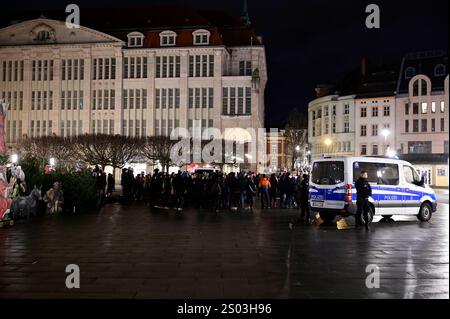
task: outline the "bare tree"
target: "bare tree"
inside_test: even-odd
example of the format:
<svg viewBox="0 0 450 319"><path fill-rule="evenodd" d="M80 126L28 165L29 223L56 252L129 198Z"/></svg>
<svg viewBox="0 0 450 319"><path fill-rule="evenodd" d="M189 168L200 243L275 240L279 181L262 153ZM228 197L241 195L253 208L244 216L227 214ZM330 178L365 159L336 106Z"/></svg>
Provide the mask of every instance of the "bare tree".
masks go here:
<svg viewBox="0 0 450 319"><path fill-rule="evenodd" d="M79 156L83 161L92 165L101 165L103 169L112 162L109 155L110 150L109 147L111 143L111 136L106 134L85 134L77 137L76 140L76 144Z"/></svg>
<svg viewBox="0 0 450 319"><path fill-rule="evenodd" d="M76 152L71 139L57 136L55 135L47 135L45 136L28 138L28 137L21 140L18 145L19 150L24 154L38 160L41 165L45 165L51 157L57 158L59 167L66 169L75 161L77 153Z"/></svg>
<svg viewBox="0 0 450 319"><path fill-rule="evenodd" d="M171 159L171 150L174 145L177 141L171 139L167 136L149 136L144 138L144 142L141 149L141 154L149 160L153 161L159 161L163 169L167 172L170 166L174 165Z"/></svg>
<svg viewBox="0 0 450 319"><path fill-rule="evenodd" d="M108 152L109 163L113 168L113 174L115 173L115 169L121 169L128 163L132 162L138 158L141 154L141 148L145 141L138 137L133 137L118 135L109 135L109 139Z"/></svg>
<svg viewBox="0 0 450 319"><path fill-rule="evenodd" d="M292 154L291 168L294 169L294 167L296 156L302 156L306 150L308 146L308 140L307 129L308 125L307 120L307 116L296 109L293 109L288 115L284 135L286 139L287 154Z"/></svg>

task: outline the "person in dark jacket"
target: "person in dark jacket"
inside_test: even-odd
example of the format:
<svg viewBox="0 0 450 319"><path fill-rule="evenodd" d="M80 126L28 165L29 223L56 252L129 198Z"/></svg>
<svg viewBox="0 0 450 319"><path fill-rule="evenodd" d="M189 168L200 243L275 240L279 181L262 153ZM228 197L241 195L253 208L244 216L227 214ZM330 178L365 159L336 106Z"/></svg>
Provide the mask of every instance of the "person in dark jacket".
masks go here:
<svg viewBox="0 0 450 319"><path fill-rule="evenodd" d="M254 199L254 197L257 193L257 188L251 176L248 177L248 182L246 186L247 187L246 191L246 195L247 201L249 205L249 210L252 211L253 211Z"/></svg>
<svg viewBox="0 0 450 319"><path fill-rule="evenodd" d="M309 197L309 177L307 174L303 174L301 182L299 184L299 190L298 188L299 196L299 205L301 210L301 214L300 219L301 223L305 223L307 226L309 223L310 218Z"/></svg>
<svg viewBox="0 0 450 319"><path fill-rule="evenodd" d="M110 172L108 175L107 184L107 196L110 197L111 197L113 192L115 188L115 181L113 176Z"/></svg>
<svg viewBox="0 0 450 319"><path fill-rule="evenodd" d="M369 202L368 198L372 195L371 187L368 181L368 175L367 171L361 171L360 176L355 183L357 194L357 209L355 221L355 228L359 227L359 222L361 221L362 213L365 223L365 227L367 231L369 228Z"/></svg>
<svg viewBox="0 0 450 319"><path fill-rule="evenodd" d="M270 200L269 206L272 208L276 208L276 201L278 189L279 186L278 179L275 174L271 174L269 182L270 182L271 186L270 190L269 191L269 202Z"/></svg>

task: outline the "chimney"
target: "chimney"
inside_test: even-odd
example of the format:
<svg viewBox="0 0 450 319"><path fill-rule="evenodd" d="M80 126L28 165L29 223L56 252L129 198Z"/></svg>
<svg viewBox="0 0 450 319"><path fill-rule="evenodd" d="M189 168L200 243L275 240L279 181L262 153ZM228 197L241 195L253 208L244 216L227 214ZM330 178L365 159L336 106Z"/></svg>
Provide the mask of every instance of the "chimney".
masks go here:
<svg viewBox="0 0 450 319"><path fill-rule="evenodd" d="M361 75L363 78L366 76L367 68L366 70L367 66L366 57L362 57L361 62Z"/></svg>

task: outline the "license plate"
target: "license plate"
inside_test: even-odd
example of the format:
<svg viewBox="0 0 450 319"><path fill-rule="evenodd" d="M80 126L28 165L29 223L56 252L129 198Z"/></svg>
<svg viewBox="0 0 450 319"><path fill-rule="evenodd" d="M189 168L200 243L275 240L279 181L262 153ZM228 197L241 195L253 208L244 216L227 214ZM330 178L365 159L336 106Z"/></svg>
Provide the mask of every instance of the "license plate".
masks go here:
<svg viewBox="0 0 450 319"><path fill-rule="evenodd" d="M311 206L316 207L323 207L324 203L325 202L313 201L311 202Z"/></svg>

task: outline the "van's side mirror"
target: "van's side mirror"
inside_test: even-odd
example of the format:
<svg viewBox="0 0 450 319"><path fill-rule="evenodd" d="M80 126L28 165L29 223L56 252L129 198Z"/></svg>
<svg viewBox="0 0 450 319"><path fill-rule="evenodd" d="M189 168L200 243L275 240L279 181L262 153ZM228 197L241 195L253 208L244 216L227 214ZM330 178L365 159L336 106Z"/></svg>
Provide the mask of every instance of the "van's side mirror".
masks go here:
<svg viewBox="0 0 450 319"><path fill-rule="evenodd" d="M424 186L425 182L425 177L426 176L422 175L419 183L419 186Z"/></svg>

